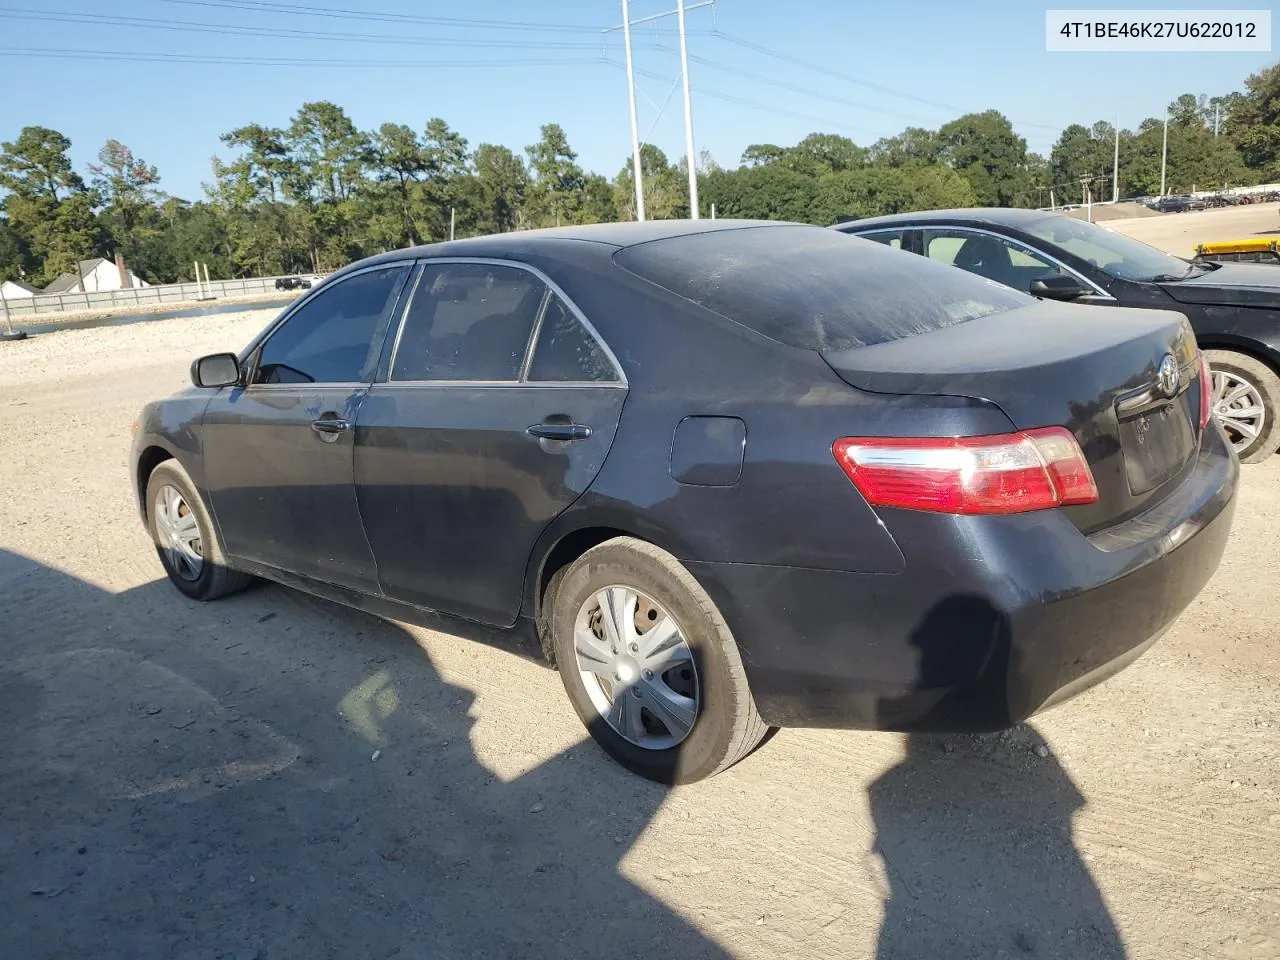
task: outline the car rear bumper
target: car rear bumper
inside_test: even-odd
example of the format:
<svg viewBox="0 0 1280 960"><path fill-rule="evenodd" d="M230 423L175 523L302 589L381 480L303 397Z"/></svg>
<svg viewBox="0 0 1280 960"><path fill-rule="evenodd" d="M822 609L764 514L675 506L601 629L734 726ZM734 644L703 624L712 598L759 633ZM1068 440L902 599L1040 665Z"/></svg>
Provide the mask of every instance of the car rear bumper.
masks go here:
<svg viewBox="0 0 1280 960"><path fill-rule="evenodd" d="M898 575L870 575L790 567L692 562L687 565L720 607L738 642L761 717L773 725L901 730L974 731L1006 728L1107 678L1137 658L1168 629L1216 571L1230 532L1239 468L1216 428L1203 444L1195 466L1175 491L1147 514L1086 538L1057 511L1008 517L954 517L899 511L884 519L907 557L907 571Z"/></svg>

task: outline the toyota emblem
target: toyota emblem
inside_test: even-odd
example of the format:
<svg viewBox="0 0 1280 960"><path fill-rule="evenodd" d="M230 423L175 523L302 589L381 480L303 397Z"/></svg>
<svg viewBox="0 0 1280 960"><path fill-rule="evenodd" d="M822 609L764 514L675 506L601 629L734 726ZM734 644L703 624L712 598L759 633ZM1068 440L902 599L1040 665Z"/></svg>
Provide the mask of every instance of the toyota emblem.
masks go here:
<svg viewBox="0 0 1280 960"><path fill-rule="evenodd" d="M1180 371L1176 361L1172 355L1166 355L1160 363L1158 370L1157 383L1164 396L1171 398L1177 394L1180 384Z"/></svg>

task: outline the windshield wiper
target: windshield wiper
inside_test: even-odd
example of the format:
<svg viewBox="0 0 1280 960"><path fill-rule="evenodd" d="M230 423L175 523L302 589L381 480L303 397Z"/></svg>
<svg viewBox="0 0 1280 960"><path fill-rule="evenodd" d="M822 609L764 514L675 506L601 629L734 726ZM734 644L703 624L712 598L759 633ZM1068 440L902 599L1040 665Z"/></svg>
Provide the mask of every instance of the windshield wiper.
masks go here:
<svg viewBox="0 0 1280 960"><path fill-rule="evenodd" d="M1177 282L1185 279L1191 274L1185 274L1181 276L1176 276L1169 274L1160 274L1149 278L1149 282Z"/></svg>

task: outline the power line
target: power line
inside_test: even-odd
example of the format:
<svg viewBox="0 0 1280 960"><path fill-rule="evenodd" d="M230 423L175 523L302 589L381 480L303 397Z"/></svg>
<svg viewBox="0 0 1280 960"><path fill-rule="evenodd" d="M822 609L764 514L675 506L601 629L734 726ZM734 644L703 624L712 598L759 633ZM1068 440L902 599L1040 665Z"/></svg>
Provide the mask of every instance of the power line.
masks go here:
<svg viewBox="0 0 1280 960"><path fill-rule="evenodd" d="M861 133L875 132L868 129L782 108L773 107L754 101L708 88L700 85L693 85L692 90L700 95L751 108L760 111L819 124L825 127L849 130ZM647 78L668 83L673 81L669 78L654 72L637 68L636 73ZM612 66L625 69L625 65L608 58L602 61Z"/></svg>
<svg viewBox="0 0 1280 960"><path fill-rule="evenodd" d="M0 56L60 59L87 59L136 62L188 63L198 65L272 66L299 67L405 68L535 66L589 65L605 62L601 57L589 58L449 60L388 60L382 59L360 60L309 57L305 58L266 57L111 51L58 48L34 48L0 47Z"/></svg>
<svg viewBox="0 0 1280 960"><path fill-rule="evenodd" d="M921 97L855 77L822 65L814 63L742 38L716 30L713 35L731 44L856 85L888 95L960 114L970 112L956 105ZM1017 122L1019 126L1054 130L1059 129L1053 125L1018 121L1010 121Z"/></svg>
<svg viewBox="0 0 1280 960"><path fill-rule="evenodd" d="M751 71L735 67L700 56L690 55L689 59L712 69L751 80L766 85L822 100L843 106L855 108L896 118L902 120L915 120L921 122L931 122L918 115L909 114L857 101L767 77ZM674 52L668 47L659 44L655 49L665 52Z"/></svg>
<svg viewBox="0 0 1280 960"><path fill-rule="evenodd" d="M416 23L480 29L492 29L599 34L599 27L579 24L547 23L442 17L306 5L276 2L259 2L255 0L161 0L165 2L185 5L313 17L401 23Z"/></svg>
<svg viewBox="0 0 1280 960"><path fill-rule="evenodd" d="M0 9L1 18L50 22L83 23L108 26L259 37L278 39L310 39L326 41L391 44L554 49L599 50L600 46L595 42L532 40L511 40L453 37L391 36L380 34L339 33L281 28L270 28L225 24L143 18L121 17L101 14L53 13L18 8Z"/></svg>

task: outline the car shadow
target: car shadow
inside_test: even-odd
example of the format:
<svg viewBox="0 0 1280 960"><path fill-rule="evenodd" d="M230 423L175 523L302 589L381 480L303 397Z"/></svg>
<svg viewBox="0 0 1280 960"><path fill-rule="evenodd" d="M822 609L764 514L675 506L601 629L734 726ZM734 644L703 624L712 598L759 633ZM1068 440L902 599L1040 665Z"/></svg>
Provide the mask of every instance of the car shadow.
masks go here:
<svg viewBox="0 0 1280 960"><path fill-rule="evenodd" d="M882 859L890 888L876 956L881 960L944 956L953 960L1027 956L1119 960L1126 955L1122 940L1100 892L1073 839L1073 818L1086 804L1083 796L1033 725L1025 724L999 733L966 735L908 734L903 759L868 788L877 851ZM917 684L925 692L952 681L958 671L973 669L984 678L967 691L952 690L935 701L938 716L948 715L978 690L984 703L1012 700L1021 667L1006 616L982 598L958 595L938 603L922 620L910 639L918 652ZM967 650L979 636L986 639L977 650ZM1010 706L1013 715L1021 715L1026 705Z"/></svg>
<svg viewBox="0 0 1280 960"><path fill-rule="evenodd" d="M0 927L22 957L236 958L393 957L724 957L726 951L627 877L622 863L659 810L669 790L626 773L587 740L545 758L545 733L502 695L505 671L491 681L503 751L530 759L498 777L471 745L479 706L472 691L444 679L415 639L397 624L283 588L266 586L213 605L188 601L160 579L117 594L0 548L0 783ZM966 737L908 736L905 757L869 788L870 809L889 888L878 957L1124 957L1120 936L1072 839L1071 821L1084 799L1054 757L1035 755L1036 731L1025 727L1011 734ZM947 608L926 619L920 638L934 637ZM469 639L499 643L501 632L472 627Z"/></svg>
<svg viewBox="0 0 1280 960"><path fill-rule="evenodd" d="M622 874L620 863L662 805L668 789L631 776L585 740L539 762L539 734L513 709L505 749L534 759L504 780L479 761L471 742L477 704L471 691L444 680L415 640L396 624L284 589L267 586L215 605L191 603L161 580L115 594L6 550L0 550L0 630L7 656L0 673L0 929L23 957L443 957L726 956L721 948Z"/></svg>

